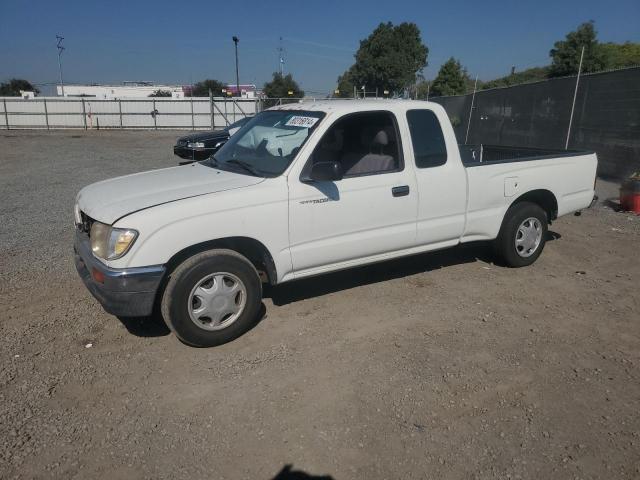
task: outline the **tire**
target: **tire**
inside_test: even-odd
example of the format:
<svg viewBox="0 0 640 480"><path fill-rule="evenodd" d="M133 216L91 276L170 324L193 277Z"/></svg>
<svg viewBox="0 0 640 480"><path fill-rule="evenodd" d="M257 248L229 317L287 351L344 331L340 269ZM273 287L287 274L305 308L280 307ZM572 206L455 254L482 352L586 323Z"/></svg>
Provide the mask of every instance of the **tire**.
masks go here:
<svg viewBox="0 0 640 480"><path fill-rule="evenodd" d="M178 266L171 274L162 296L161 307L162 316L169 327L181 341L189 345L199 347L209 347L224 344L240 336L254 326L258 322L262 296L262 285L255 267L243 256L231 250L217 249L194 255Z"/></svg>
<svg viewBox="0 0 640 480"><path fill-rule="evenodd" d="M506 213L498 236L494 243L496 253L506 266L515 268L527 266L533 264L543 251L546 241L548 225L547 213L537 204L529 202L520 202L511 206Z"/></svg>

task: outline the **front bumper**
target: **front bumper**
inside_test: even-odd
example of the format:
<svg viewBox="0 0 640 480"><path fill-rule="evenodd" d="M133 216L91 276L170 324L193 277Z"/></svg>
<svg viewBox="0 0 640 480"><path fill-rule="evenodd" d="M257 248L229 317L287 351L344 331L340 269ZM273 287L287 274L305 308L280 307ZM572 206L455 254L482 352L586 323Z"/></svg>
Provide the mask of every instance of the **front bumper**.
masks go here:
<svg viewBox="0 0 640 480"><path fill-rule="evenodd" d="M128 317L149 316L152 312L156 294L166 269L163 265L122 269L115 269L107 267L92 254L88 235L76 229L76 234L74 246L74 253L76 269L88 290L101 304L106 312L117 316ZM97 281L94 276L103 277L103 282Z"/></svg>

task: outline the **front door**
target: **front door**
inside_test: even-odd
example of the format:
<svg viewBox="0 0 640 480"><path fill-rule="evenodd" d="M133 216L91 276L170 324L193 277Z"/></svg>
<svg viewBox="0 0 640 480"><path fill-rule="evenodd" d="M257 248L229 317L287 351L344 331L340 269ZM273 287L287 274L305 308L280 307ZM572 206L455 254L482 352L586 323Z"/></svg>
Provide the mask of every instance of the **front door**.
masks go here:
<svg viewBox="0 0 640 480"><path fill-rule="evenodd" d="M298 176L289 178L289 199L290 245L293 267L297 276L316 273L342 266L356 265L364 258L385 254L414 246L416 237L417 193L413 169L405 167L397 121L391 112L378 111L349 114L338 119L327 131L310 157L305 169L320 161L337 161L341 163L345 177L339 181L303 182Z"/></svg>

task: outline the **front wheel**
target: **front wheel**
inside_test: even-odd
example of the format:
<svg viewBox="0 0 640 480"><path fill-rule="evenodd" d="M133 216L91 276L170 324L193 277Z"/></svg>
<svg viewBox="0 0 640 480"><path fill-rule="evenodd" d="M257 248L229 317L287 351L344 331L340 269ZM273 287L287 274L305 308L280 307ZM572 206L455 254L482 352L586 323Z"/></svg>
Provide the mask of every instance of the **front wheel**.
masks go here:
<svg viewBox="0 0 640 480"><path fill-rule="evenodd" d="M495 242L495 251L508 267L521 267L530 265L536 261L545 246L547 233L548 221L546 212L538 205L530 202L520 202L510 207L507 212L498 236Z"/></svg>
<svg viewBox="0 0 640 480"><path fill-rule="evenodd" d="M163 295L161 307L163 316L167 324L180 340L192 346L207 347L218 345L231 341L247 331L257 322L261 305L262 291L261 281L255 268L246 258L234 251L222 249L200 253L186 260L172 272Z"/></svg>

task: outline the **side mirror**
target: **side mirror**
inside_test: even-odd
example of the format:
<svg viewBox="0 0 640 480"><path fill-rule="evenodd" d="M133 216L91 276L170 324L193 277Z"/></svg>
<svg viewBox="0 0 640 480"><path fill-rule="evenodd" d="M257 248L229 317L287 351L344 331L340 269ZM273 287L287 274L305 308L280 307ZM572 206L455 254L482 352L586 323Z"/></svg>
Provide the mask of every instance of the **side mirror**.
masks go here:
<svg viewBox="0 0 640 480"><path fill-rule="evenodd" d="M323 162L314 163L305 181L337 181L343 179L343 170L341 164L336 161L327 161Z"/></svg>

